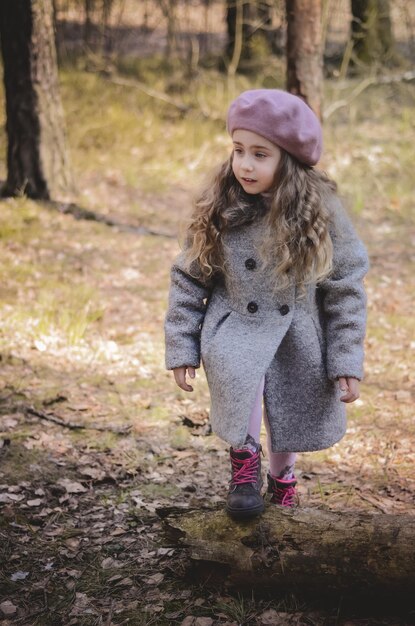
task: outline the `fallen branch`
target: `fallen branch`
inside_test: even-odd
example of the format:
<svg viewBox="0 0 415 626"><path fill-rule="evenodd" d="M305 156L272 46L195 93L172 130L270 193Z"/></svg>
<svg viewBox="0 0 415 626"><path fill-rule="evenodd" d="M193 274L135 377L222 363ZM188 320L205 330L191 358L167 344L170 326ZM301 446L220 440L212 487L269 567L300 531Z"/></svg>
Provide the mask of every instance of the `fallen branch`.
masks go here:
<svg viewBox="0 0 415 626"><path fill-rule="evenodd" d="M337 101L333 103L324 110L323 115L323 121L327 120L331 115L341 108L348 106L367 88L372 85L376 83L376 79L374 77L370 77L365 79L352 91L348 97Z"/></svg>
<svg viewBox="0 0 415 626"><path fill-rule="evenodd" d="M126 87L135 88L141 91L150 97L157 99L177 108L181 113L185 114L195 108L193 105L187 105L172 98L163 92L157 91L141 82L136 80L119 77L115 77L111 76L108 80L114 84ZM223 121L223 113L213 113L202 100L197 96L197 104L200 112L204 118L215 121Z"/></svg>
<svg viewBox="0 0 415 626"><path fill-rule="evenodd" d="M326 595L334 591L364 596L382 592L396 594L407 598L412 597L415 584L415 517L408 515L388 515L353 512L336 512L319 509L302 509L288 510L269 506L262 517L250 521L235 522L221 510L185 511L162 514L171 545L182 547L189 554L194 570L200 569L206 577L222 576L222 583L235 587L257 590L271 589L286 590Z"/></svg>
<svg viewBox="0 0 415 626"><path fill-rule="evenodd" d="M122 223L111 217L80 207L74 203L67 203L55 201L46 201L42 200L42 204L44 204L50 208L58 210L62 214L71 214L75 219L80 220L94 221L111 227L114 227L121 231L142 235L149 235L170 238L175 238L176 234L165 233L141 226L135 226Z"/></svg>
<svg viewBox="0 0 415 626"><path fill-rule="evenodd" d="M63 427L75 430L84 429L90 429L107 432L112 432L118 434L127 434L131 429L131 424L125 427L107 426L103 426L92 422L87 424L82 424L75 422L65 420L53 414L41 411L29 406L25 406L23 409L24 414L32 415L44 420L54 423Z"/></svg>
<svg viewBox="0 0 415 626"><path fill-rule="evenodd" d="M323 113L323 120L327 120L334 113L341 108L348 106L366 89L372 85L387 84L392 84L400 82L411 82L415 80L415 71L408 71L398 75L373 76L367 77L358 84L348 97L334 102L325 109Z"/></svg>
<svg viewBox="0 0 415 626"><path fill-rule="evenodd" d="M116 85L138 89L150 97L157 99L177 108L183 113L187 113L192 107L176 100L172 98L165 93L156 90L139 81L131 79L127 79L119 77L115 77L111 76L108 80Z"/></svg>

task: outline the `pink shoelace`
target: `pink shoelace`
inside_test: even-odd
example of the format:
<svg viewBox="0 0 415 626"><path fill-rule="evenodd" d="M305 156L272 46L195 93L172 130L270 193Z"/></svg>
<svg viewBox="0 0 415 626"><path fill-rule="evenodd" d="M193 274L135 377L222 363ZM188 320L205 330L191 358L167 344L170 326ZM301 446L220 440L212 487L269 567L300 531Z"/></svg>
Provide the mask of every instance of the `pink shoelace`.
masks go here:
<svg viewBox="0 0 415 626"><path fill-rule="evenodd" d="M231 456L232 469L233 475L231 482L237 485L251 483L255 483L257 480L257 473L260 459L258 451L245 459L235 458ZM233 452L239 453L242 451L238 450Z"/></svg>
<svg viewBox="0 0 415 626"><path fill-rule="evenodd" d="M292 507L295 505L296 499L296 490L294 486L288 486L283 488L277 487L273 488L273 494L272 498L273 502L282 505L280 506Z"/></svg>

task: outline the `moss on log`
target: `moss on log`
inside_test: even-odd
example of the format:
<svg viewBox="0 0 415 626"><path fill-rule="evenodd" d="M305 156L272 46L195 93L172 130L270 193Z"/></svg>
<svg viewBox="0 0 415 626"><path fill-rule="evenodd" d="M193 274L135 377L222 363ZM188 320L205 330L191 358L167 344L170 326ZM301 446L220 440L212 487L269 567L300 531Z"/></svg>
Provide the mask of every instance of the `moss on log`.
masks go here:
<svg viewBox="0 0 415 626"><path fill-rule="evenodd" d="M191 560L195 563L212 564L212 572L220 564L228 584L256 588L274 588L323 593L345 590L362 594L383 591L413 595L415 584L415 517L377 514L341 513L318 509L302 509L290 510L274 507L266 510L262 517L250 521L235 522L222 511L210 510L175 513L166 517L165 524L175 544L188 550Z"/></svg>

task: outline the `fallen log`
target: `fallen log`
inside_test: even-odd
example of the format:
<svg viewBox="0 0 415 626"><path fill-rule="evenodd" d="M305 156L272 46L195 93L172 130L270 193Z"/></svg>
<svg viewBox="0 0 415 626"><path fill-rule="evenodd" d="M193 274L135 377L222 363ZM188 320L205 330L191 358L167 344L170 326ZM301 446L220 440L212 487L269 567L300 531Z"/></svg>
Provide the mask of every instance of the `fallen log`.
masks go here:
<svg viewBox="0 0 415 626"><path fill-rule="evenodd" d="M222 582L232 587L275 590L326 595L333 591L356 593L359 597L373 595L380 598L380 592L413 598L415 586L415 517L410 515L395 515L335 512L321 509L304 509L286 510L273 506L259 518L250 521L236 522L229 518L223 510L173 511L164 516L165 528L172 543L186 550L196 570L201 566L206 577L221 573Z"/></svg>

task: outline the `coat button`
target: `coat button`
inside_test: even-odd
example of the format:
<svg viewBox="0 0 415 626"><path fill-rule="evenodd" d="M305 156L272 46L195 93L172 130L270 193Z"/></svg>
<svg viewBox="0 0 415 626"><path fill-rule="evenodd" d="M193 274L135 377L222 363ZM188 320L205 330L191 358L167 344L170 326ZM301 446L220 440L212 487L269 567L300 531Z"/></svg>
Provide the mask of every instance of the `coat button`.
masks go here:
<svg viewBox="0 0 415 626"><path fill-rule="evenodd" d="M251 270L255 269L256 267L256 262L253 258L249 258L245 261L245 265L246 269Z"/></svg>
<svg viewBox="0 0 415 626"><path fill-rule="evenodd" d="M283 316L287 315L289 312L289 306L285 304L279 308L280 315L281 314Z"/></svg>
<svg viewBox="0 0 415 626"><path fill-rule="evenodd" d="M254 313L257 312L258 308L258 307L257 303L252 301L248 303L247 308L250 313Z"/></svg>

